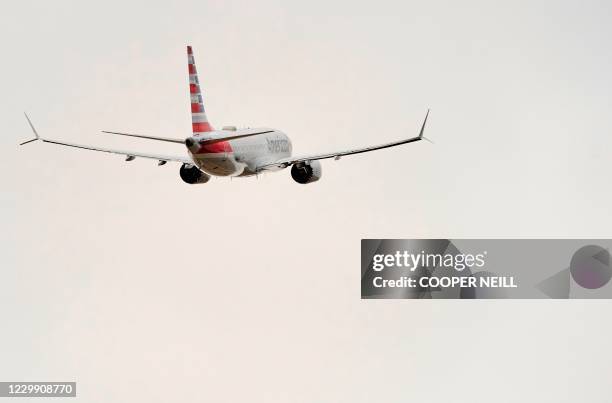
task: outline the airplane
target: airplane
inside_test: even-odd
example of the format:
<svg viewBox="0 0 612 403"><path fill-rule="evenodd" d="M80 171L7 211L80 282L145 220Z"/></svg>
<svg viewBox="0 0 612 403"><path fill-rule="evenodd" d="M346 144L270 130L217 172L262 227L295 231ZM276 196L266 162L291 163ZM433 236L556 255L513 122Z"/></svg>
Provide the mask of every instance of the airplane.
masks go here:
<svg viewBox="0 0 612 403"><path fill-rule="evenodd" d="M159 166L171 162L182 163L179 172L181 179L188 184L198 184L207 183L213 176L224 177L247 177L282 170L291 166L291 176L298 184L308 184L318 181L322 176L321 160L332 158L337 160L345 156L383 149L428 139L423 136L425 127L429 113L428 109L418 136L378 145L328 153L299 157L292 157L292 144L290 138L280 130L268 128L250 128L238 129L233 126L227 126L218 131L213 128L206 115L192 47L187 45L187 50L192 123L192 135L184 139L150 136L130 133L103 131L103 133L174 143L183 144L187 147L187 156L170 156L120 150L76 144L63 141L44 138L39 135L27 114L26 118L35 138L21 143L22 145L39 140L46 143L102 152L124 155L127 162L139 157L157 160Z"/></svg>

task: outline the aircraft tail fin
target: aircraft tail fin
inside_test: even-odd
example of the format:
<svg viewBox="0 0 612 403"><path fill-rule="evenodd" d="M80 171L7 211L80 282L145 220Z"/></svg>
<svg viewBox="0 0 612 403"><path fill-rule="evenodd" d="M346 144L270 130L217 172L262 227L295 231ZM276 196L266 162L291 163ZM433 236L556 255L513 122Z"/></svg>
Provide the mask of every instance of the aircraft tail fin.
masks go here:
<svg viewBox="0 0 612 403"><path fill-rule="evenodd" d="M189 81L191 104L192 124L193 134L196 135L200 133L213 131L213 128L209 122L205 112L202 93L201 90L196 67L192 47L187 45Z"/></svg>

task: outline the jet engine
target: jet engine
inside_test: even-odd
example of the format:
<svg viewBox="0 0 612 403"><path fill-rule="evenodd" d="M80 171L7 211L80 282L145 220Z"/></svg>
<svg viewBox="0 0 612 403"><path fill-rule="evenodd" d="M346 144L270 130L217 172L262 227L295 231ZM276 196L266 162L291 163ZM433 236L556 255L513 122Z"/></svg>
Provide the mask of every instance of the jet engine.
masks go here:
<svg viewBox="0 0 612 403"><path fill-rule="evenodd" d="M310 161L306 162L298 163L294 164L291 169L291 175L293 179L297 182L301 184L306 184L318 181L322 175L322 169L320 161Z"/></svg>
<svg viewBox="0 0 612 403"><path fill-rule="evenodd" d="M208 182L210 178L210 176L203 172L195 166L190 164L183 164L180 169L180 176L182 180L186 183L191 184L200 184Z"/></svg>

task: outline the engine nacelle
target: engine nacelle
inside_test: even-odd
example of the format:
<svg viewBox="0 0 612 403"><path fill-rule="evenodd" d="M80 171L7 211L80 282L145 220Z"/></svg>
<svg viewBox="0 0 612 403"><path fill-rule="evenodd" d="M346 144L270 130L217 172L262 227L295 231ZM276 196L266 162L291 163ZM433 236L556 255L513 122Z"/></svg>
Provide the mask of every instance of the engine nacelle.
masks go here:
<svg viewBox="0 0 612 403"><path fill-rule="evenodd" d="M306 184L318 181L322 176L322 167L320 161L309 161L311 162L298 163L293 165L291 169L291 175L293 179L297 182L301 184Z"/></svg>
<svg viewBox="0 0 612 403"><path fill-rule="evenodd" d="M190 164L183 164L180 169L180 176L182 180L186 183L191 184L200 184L208 182L210 180L210 176L199 169L195 166Z"/></svg>

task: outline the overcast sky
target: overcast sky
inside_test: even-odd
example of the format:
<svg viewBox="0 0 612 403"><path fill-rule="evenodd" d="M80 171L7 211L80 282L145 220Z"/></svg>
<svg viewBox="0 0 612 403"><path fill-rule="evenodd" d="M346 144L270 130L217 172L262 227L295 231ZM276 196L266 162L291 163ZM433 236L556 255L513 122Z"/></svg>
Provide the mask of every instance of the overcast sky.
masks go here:
<svg viewBox="0 0 612 403"><path fill-rule="evenodd" d="M610 301L360 301L360 238L611 237L611 163L612 7L606 1L463 1L320 1L296 2L263 0L255 2L217 1L97 1L11 2L0 15L2 125L0 170L2 215L0 305L2 321L0 381L78 381L78 402L386 402L433 401L438 402L609 401L610 348ZM157 167L155 161L124 162L122 157L33 143L20 148L16 145L32 136L22 114L26 109L42 135L81 143L181 155L183 146L99 134L104 128L184 139L190 132L185 45L192 44L212 125L263 126L281 129L292 138L294 153L303 154L385 142L416 134L428 107L432 109L426 135L433 140L323 163L323 180L304 187L293 182L288 170L255 179L215 179L204 185L189 186L180 181L177 163Z"/></svg>

